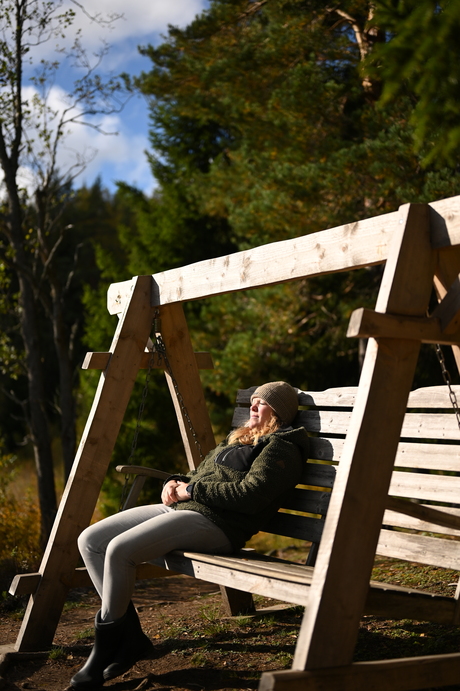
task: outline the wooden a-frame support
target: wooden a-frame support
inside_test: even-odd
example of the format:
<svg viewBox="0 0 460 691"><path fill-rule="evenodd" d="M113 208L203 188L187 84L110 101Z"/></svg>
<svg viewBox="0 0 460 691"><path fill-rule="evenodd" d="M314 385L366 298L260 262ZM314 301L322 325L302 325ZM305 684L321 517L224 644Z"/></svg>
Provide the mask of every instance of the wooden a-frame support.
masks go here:
<svg viewBox="0 0 460 691"><path fill-rule="evenodd" d="M363 689L375 682L375 689L423 689L420 660L424 661L430 685L452 684L459 680L460 654L392 661L352 664L352 658L368 586L399 436L421 341L459 344L460 197L427 205L404 205L398 212L222 258L115 285L109 291L109 309L113 314L126 304L111 347L111 358L103 375L40 571L40 582L31 599L15 650L36 650L51 642L77 559L76 539L81 529L88 525L142 357L156 306L160 306L163 337L181 392L204 452L214 444L197 368L180 302L221 293L387 262L372 324L363 311L352 321L351 335L372 337L368 347L351 424L332 497L292 670L262 675L262 689ZM426 316L433 280L442 301L434 318ZM186 448L190 459L197 451L189 438ZM402 331L402 338L395 329L395 319ZM403 667L405 672L399 676L394 670Z"/></svg>
<svg viewBox="0 0 460 691"><path fill-rule="evenodd" d="M455 684L460 680L460 654L443 655L352 664L360 621L364 608L397 449L421 343L424 339L417 330L434 326L426 319L433 282L440 298L450 296L433 321L445 316L443 336L438 332L434 342L452 343L458 365L458 321L460 317L460 290L458 284L460 265L458 253L442 254L433 249L429 207L424 205L407 205L401 208L400 227L394 232L376 306L374 332L362 328L355 322L352 336L371 336L366 352L356 400L329 507L312 582L308 606L305 611L297 643L292 670L263 674L259 690L294 691L349 691L385 690L400 691ZM403 337L398 337L395 321L399 322ZM387 321L382 315L392 315Z"/></svg>
<svg viewBox="0 0 460 691"><path fill-rule="evenodd" d="M133 281L132 294L121 316L111 345L109 361L101 376L93 404L61 502L40 568L41 577L37 589L31 596L15 646L16 651L29 651L47 648L51 645L78 559L77 536L90 523L138 371L142 363L147 342L152 330L152 323L157 310L152 305L152 276L139 276ZM162 333L173 372L203 453L207 453L215 444L198 370L181 304L175 303L159 309L162 326ZM182 430L189 466L193 468L200 460L198 449L182 416L172 385L171 391Z"/></svg>

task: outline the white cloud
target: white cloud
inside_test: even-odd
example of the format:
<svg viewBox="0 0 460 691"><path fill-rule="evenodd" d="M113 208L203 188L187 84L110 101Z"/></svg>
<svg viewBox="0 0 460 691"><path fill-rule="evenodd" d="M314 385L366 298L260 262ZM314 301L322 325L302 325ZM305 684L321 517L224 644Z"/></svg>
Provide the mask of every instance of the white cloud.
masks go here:
<svg viewBox="0 0 460 691"><path fill-rule="evenodd" d="M64 43L68 46L72 36L76 30L81 30L83 43L88 49L93 50L98 49L103 39L115 48L118 43L130 42L131 46L158 40L159 35L167 32L168 24L184 27L192 21L207 5L207 0L172 0L168 2L164 0L132 0L128 3L124 0L100 0L96 3L87 3L85 8L86 13L77 7L69 0L65 0L63 10L74 9L76 13L73 25L67 32L67 37ZM106 19L112 16L120 17L107 26L103 22L91 20L91 17ZM54 52L56 43L50 42L41 48L42 52L49 53Z"/></svg>
<svg viewBox="0 0 460 691"><path fill-rule="evenodd" d="M173 0L168 2L164 0L132 0L128 3L124 0L98 0L97 7L97 13L108 16L112 14L122 15L121 19L115 22L111 31L111 42L131 38L139 38L153 33L164 32L169 24L180 26L184 26L192 21L197 14L202 11L206 3L202 0ZM83 18L79 12L78 24L85 30L85 39L100 35L100 27L95 23ZM94 11L91 6L90 13Z"/></svg>
<svg viewBox="0 0 460 691"><path fill-rule="evenodd" d="M137 46L160 41L160 34L167 32L168 24L185 27L208 5L208 0L132 0L128 3L124 0L99 0L95 3L85 3L89 13L96 11L102 15L119 14L124 16L115 22L110 30L104 30L101 25L85 16L70 0L65 0L63 9L71 7L76 10L75 24L63 43L68 47L72 44L72 33L80 28L82 32L82 44L90 51L96 51L101 45L101 39L107 41L111 48L100 67L102 77L110 72L126 71L137 75L142 69L149 70L150 62L139 57ZM61 172L68 170L75 160L75 155L86 156L91 159L82 175L74 182L77 186L85 180L90 185L99 174L104 184L112 188L114 180L123 180L150 193L154 185L144 150L149 149L147 107L145 101L138 100L136 105L131 104L118 115L105 116L97 119L103 130L119 132L117 136L108 136L88 127L72 124L70 133L59 147L57 161ZM49 94L49 105L59 111L68 103L68 90L72 90L76 72L64 63ZM39 64L41 59L56 59L57 42L53 40L35 48L31 53L35 65ZM27 188L31 189L30 168L25 168L22 175ZM35 92L34 87L27 86L24 93L30 100ZM31 76L33 68L26 68L27 76Z"/></svg>
<svg viewBox="0 0 460 691"><path fill-rule="evenodd" d="M146 192L150 192L154 186L154 181L152 177L145 153L148 143L146 135L139 133L135 134L126 130L119 116L108 116L101 120L102 127L109 131L117 131L118 135L105 135L83 126L75 129L66 141L66 146L61 155L64 163L66 155L70 158L75 149L97 152L95 157L88 165L78 180L90 184L100 175L105 185L111 188L116 181L121 180L141 188Z"/></svg>
<svg viewBox="0 0 460 691"><path fill-rule="evenodd" d="M113 190L115 181L122 180L142 189L149 194L155 186L144 150L148 149L147 126L141 127L135 132L131 131L124 125L123 113L102 116L93 119L93 124L97 124L98 128L75 124L70 127L58 145L56 161L58 170L62 175L71 170L78 161L88 161L75 181L76 188L84 183L91 185L99 175L104 185ZM19 177L20 185L33 193L37 183L37 171L33 169L31 162L24 161ZM48 104L53 111L60 113L68 103L68 95L60 86L55 86L49 91ZM32 119L34 125L27 130L28 137L34 140L34 152L36 159L39 152L38 128L41 119L37 116ZM24 97L31 105L37 92L34 87L29 86L23 90ZM38 158L44 169L50 161L45 152ZM59 115L52 123L54 130L59 119Z"/></svg>

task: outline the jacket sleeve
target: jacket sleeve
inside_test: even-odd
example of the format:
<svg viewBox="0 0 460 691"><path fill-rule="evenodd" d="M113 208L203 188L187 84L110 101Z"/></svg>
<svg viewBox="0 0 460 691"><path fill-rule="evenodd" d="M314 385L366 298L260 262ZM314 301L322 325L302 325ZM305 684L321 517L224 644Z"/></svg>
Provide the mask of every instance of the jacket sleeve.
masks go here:
<svg viewBox="0 0 460 691"><path fill-rule="evenodd" d="M297 445L273 435L272 439L255 460L248 472L233 471L229 477L203 476L194 483L193 500L211 507L248 514L255 514L267 507L281 495L293 488L299 482L304 462L302 453Z"/></svg>

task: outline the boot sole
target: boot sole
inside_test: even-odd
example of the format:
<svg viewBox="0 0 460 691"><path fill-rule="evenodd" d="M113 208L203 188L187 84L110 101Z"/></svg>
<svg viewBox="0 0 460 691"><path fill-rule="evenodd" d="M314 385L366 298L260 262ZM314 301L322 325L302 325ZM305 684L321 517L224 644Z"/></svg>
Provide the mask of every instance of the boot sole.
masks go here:
<svg viewBox="0 0 460 691"><path fill-rule="evenodd" d="M118 677L128 671L138 662L143 659L147 658L149 654L153 652L154 646L150 641L149 644L141 651L135 657L129 664L126 664L122 667L117 668L112 672L107 672L104 669L103 675L104 681L108 681ZM117 664L116 662L111 664Z"/></svg>

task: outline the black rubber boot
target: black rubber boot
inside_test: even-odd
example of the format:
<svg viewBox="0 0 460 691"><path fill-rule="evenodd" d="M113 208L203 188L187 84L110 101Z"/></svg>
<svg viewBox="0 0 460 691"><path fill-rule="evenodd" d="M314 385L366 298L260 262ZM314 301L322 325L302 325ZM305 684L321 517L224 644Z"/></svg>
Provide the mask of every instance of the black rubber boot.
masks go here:
<svg viewBox="0 0 460 691"><path fill-rule="evenodd" d="M90 655L84 666L75 674L71 680L71 686L78 691L93 690L103 685L104 681L104 670L111 661L115 659L121 644L126 625L127 614L120 618L112 622L105 623L100 620L100 611L96 614L95 621L95 642Z"/></svg>
<svg viewBox="0 0 460 691"><path fill-rule="evenodd" d="M153 650L153 646L150 640L143 632L141 626L136 610L132 602L130 602L125 617L125 625L121 645L116 654L112 658L112 662L104 670L103 674L104 680L109 680L118 677L130 669L136 662L145 657Z"/></svg>

